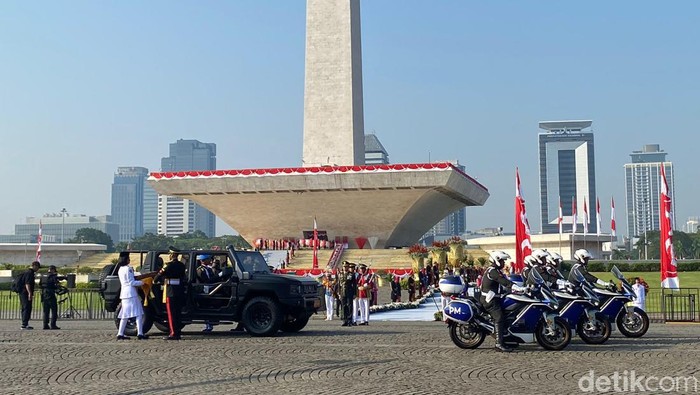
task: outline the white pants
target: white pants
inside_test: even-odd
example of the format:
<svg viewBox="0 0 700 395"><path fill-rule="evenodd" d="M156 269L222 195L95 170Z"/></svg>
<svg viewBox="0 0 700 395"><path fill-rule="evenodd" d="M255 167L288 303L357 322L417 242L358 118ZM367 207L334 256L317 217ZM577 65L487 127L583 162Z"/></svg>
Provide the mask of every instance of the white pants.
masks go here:
<svg viewBox="0 0 700 395"><path fill-rule="evenodd" d="M332 320L335 298L331 295L325 295L326 312L327 320Z"/></svg>
<svg viewBox="0 0 700 395"><path fill-rule="evenodd" d="M359 306L359 300L358 298L354 298L353 300L352 317L352 322L355 323L357 322Z"/></svg>
<svg viewBox="0 0 700 395"><path fill-rule="evenodd" d="M369 321L369 300L366 298L359 298L358 301L360 313L360 322L363 323L368 323Z"/></svg>

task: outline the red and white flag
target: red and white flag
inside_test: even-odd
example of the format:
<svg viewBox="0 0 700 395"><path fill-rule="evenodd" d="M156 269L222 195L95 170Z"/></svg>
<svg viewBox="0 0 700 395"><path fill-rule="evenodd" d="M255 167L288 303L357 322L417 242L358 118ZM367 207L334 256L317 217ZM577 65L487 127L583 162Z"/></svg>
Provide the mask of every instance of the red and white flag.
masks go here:
<svg viewBox="0 0 700 395"><path fill-rule="evenodd" d="M524 265L524 258L532 253L532 249L529 224L526 213L525 205L525 201L521 193L520 180L518 168L516 168L516 186L515 209L516 250L515 264L514 271L518 273L522 272Z"/></svg>
<svg viewBox="0 0 700 395"><path fill-rule="evenodd" d="M316 218L314 218L313 240L313 266L312 264L313 269L317 269L318 267L318 258L317 254L318 244L318 238L317 225Z"/></svg>
<svg viewBox="0 0 700 395"><path fill-rule="evenodd" d="M601 222L600 209L600 205L599 198L597 198L596 201L596 211L597 229L596 233L598 237L599 236L601 235Z"/></svg>
<svg viewBox="0 0 700 395"><path fill-rule="evenodd" d="M661 275L661 284L662 288L679 288L679 282L677 274L677 265L673 245L673 233L671 219L672 208L671 205L671 199L669 195L664 166L660 165L661 175L660 214L660 229Z"/></svg>
<svg viewBox="0 0 700 395"><path fill-rule="evenodd" d="M559 195L559 207L558 218L559 234L561 235L563 232L563 218L561 201L561 197Z"/></svg>
<svg viewBox="0 0 700 395"><path fill-rule="evenodd" d="M614 198L611 197L611 236L614 237L616 236L616 231L615 212L615 207Z"/></svg>
<svg viewBox="0 0 700 395"><path fill-rule="evenodd" d="M572 197L572 234L575 234L577 230L577 212L576 201L575 197Z"/></svg>
<svg viewBox="0 0 700 395"><path fill-rule="evenodd" d="M41 221L40 221L38 234L37 239L37 247L36 256L35 260L38 262L41 262L41 250L42 238L43 238L42 234L42 230L43 226Z"/></svg>
<svg viewBox="0 0 700 395"><path fill-rule="evenodd" d="M586 198L584 195L583 208L583 230L584 236L587 235L588 231L588 226L589 218L587 206L586 202Z"/></svg>

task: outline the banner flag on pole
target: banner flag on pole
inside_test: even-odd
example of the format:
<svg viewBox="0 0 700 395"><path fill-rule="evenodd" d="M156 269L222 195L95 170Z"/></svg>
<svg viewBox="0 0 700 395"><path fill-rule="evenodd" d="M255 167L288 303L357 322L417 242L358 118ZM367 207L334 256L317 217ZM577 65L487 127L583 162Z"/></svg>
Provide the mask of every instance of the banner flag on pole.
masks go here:
<svg viewBox="0 0 700 395"><path fill-rule="evenodd" d="M611 236L615 237L616 235L616 231L615 212L615 206L614 199L615 198L611 197Z"/></svg>
<svg viewBox="0 0 700 395"><path fill-rule="evenodd" d="M664 166L660 165L661 175L660 212L660 234L661 272L662 288L679 288L679 282L677 274L677 266L673 244L673 233L671 221L671 216L672 210L671 203L671 199L669 195Z"/></svg>
<svg viewBox="0 0 700 395"><path fill-rule="evenodd" d="M561 201L561 197L559 195L559 213L558 218L559 234L562 235L563 231L563 218Z"/></svg>
<svg viewBox="0 0 700 395"><path fill-rule="evenodd" d="M530 234L530 230L525 208L525 202L521 192L519 172L516 166L516 186L515 209L516 251L514 270L516 273L520 273L524 268L524 258L532 253L532 249Z"/></svg>
<svg viewBox="0 0 700 395"><path fill-rule="evenodd" d="M318 244L318 235L316 218L314 217L313 239L313 266L312 264L313 269L317 269L318 267L318 258L317 254Z"/></svg>
<svg viewBox="0 0 700 395"><path fill-rule="evenodd" d="M41 252L42 238L43 238L42 234L42 230L43 226L41 221L40 221L38 234L37 239L37 248L35 261L36 260L37 262L41 262L41 256L42 250Z"/></svg>
<svg viewBox="0 0 700 395"><path fill-rule="evenodd" d="M575 234L577 230L577 214L576 201L575 197L572 197L572 234Z"/></svg>
<svg viewBox="0 0 700 395"><path fill-rule="evenodd" d="M587 206L586 202L586 198L584 195L583 206L583 212L584 210L583 217L583 230L584 236L587 235L588 231L588 224L589 218Z"/></svg>
<svg viewBox="0 0 700 395"><path fill-rule="evenodd" d="M596 231L597 236L600 236L601 234L601 222L600 209L600 205L599 198L596 198L596 211L597 217L596 215L597 225L597 233Z"/></svg>

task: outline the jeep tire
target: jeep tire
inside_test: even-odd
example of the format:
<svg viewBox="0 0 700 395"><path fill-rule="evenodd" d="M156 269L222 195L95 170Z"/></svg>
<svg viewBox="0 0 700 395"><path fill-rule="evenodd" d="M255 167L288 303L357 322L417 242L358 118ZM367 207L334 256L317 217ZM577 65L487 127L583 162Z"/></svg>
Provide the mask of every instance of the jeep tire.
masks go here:
<svg viewBox="0 0 700 395"><path fill-rule="evenodd" d="M300 331L302 329L306 326L310 318L311 314L305 311L303 311L289 317L281 326L281 331L291 333Z"/></svg>
<svg viewBox="0 0 700 395"><path fill-rule="evenodd" d="M149 309L144 309L144 315L143 330L144 334L147 334L153 325L153 319L152 314ZM125 336L136 336L137 334L136 318L131 318L128 322L125 331ZM121 319L118 317L122 307L121 302L116 310L114 315L115 325L118 330Z"/></svg>
<svg viewBox="0 0 700 395"><path fill-rule="evenodd" d="M279 330L284 318L278 306L274 300L268 297L257 296L251 299L247 302L243 310L241 320L246 331L251 335L255 337L274 336Z"/></svg>

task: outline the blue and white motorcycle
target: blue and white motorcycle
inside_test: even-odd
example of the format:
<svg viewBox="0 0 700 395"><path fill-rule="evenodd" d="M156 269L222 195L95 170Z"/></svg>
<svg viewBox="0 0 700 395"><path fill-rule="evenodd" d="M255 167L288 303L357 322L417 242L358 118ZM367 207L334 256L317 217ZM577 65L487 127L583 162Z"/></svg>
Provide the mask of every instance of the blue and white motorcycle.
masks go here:
<svg viewBox="0 0 700 395"><path fill-rule="evenodd" d="M628 303L637 298L635 291L615 265L610 272L620 281L622 287L620 291L612 290L594 289L601 300L600 305L600 309L601 313L607 316L611 321L615 321L620 332L626 337L637 338L643 336L647 331L649 327L649 318L645 311Z"/></svg>
<svg viewBox="0 0 700 395"><path fill-rule="evenodd" d="M555 314L559 304L537 271L531 271L530 275L534 283L541 287L542 299L536 298L529 292L521 294L509 293L501 301L505 317L506 334L503 339L507 346L516 346L522 343L536 343L548 350L562 350L571 342L571 331L567 321ZM443 313L447 320L451 341L460 348L469 349L475 349L482 344L486 336L494 333L494 324L491 317L478 300L479 292L475 293L474 297L456 296L464 293L464 282L457 276L448 276L441 281L440 288L443 293L451 294L454 299L444 308Z"/></svg>

